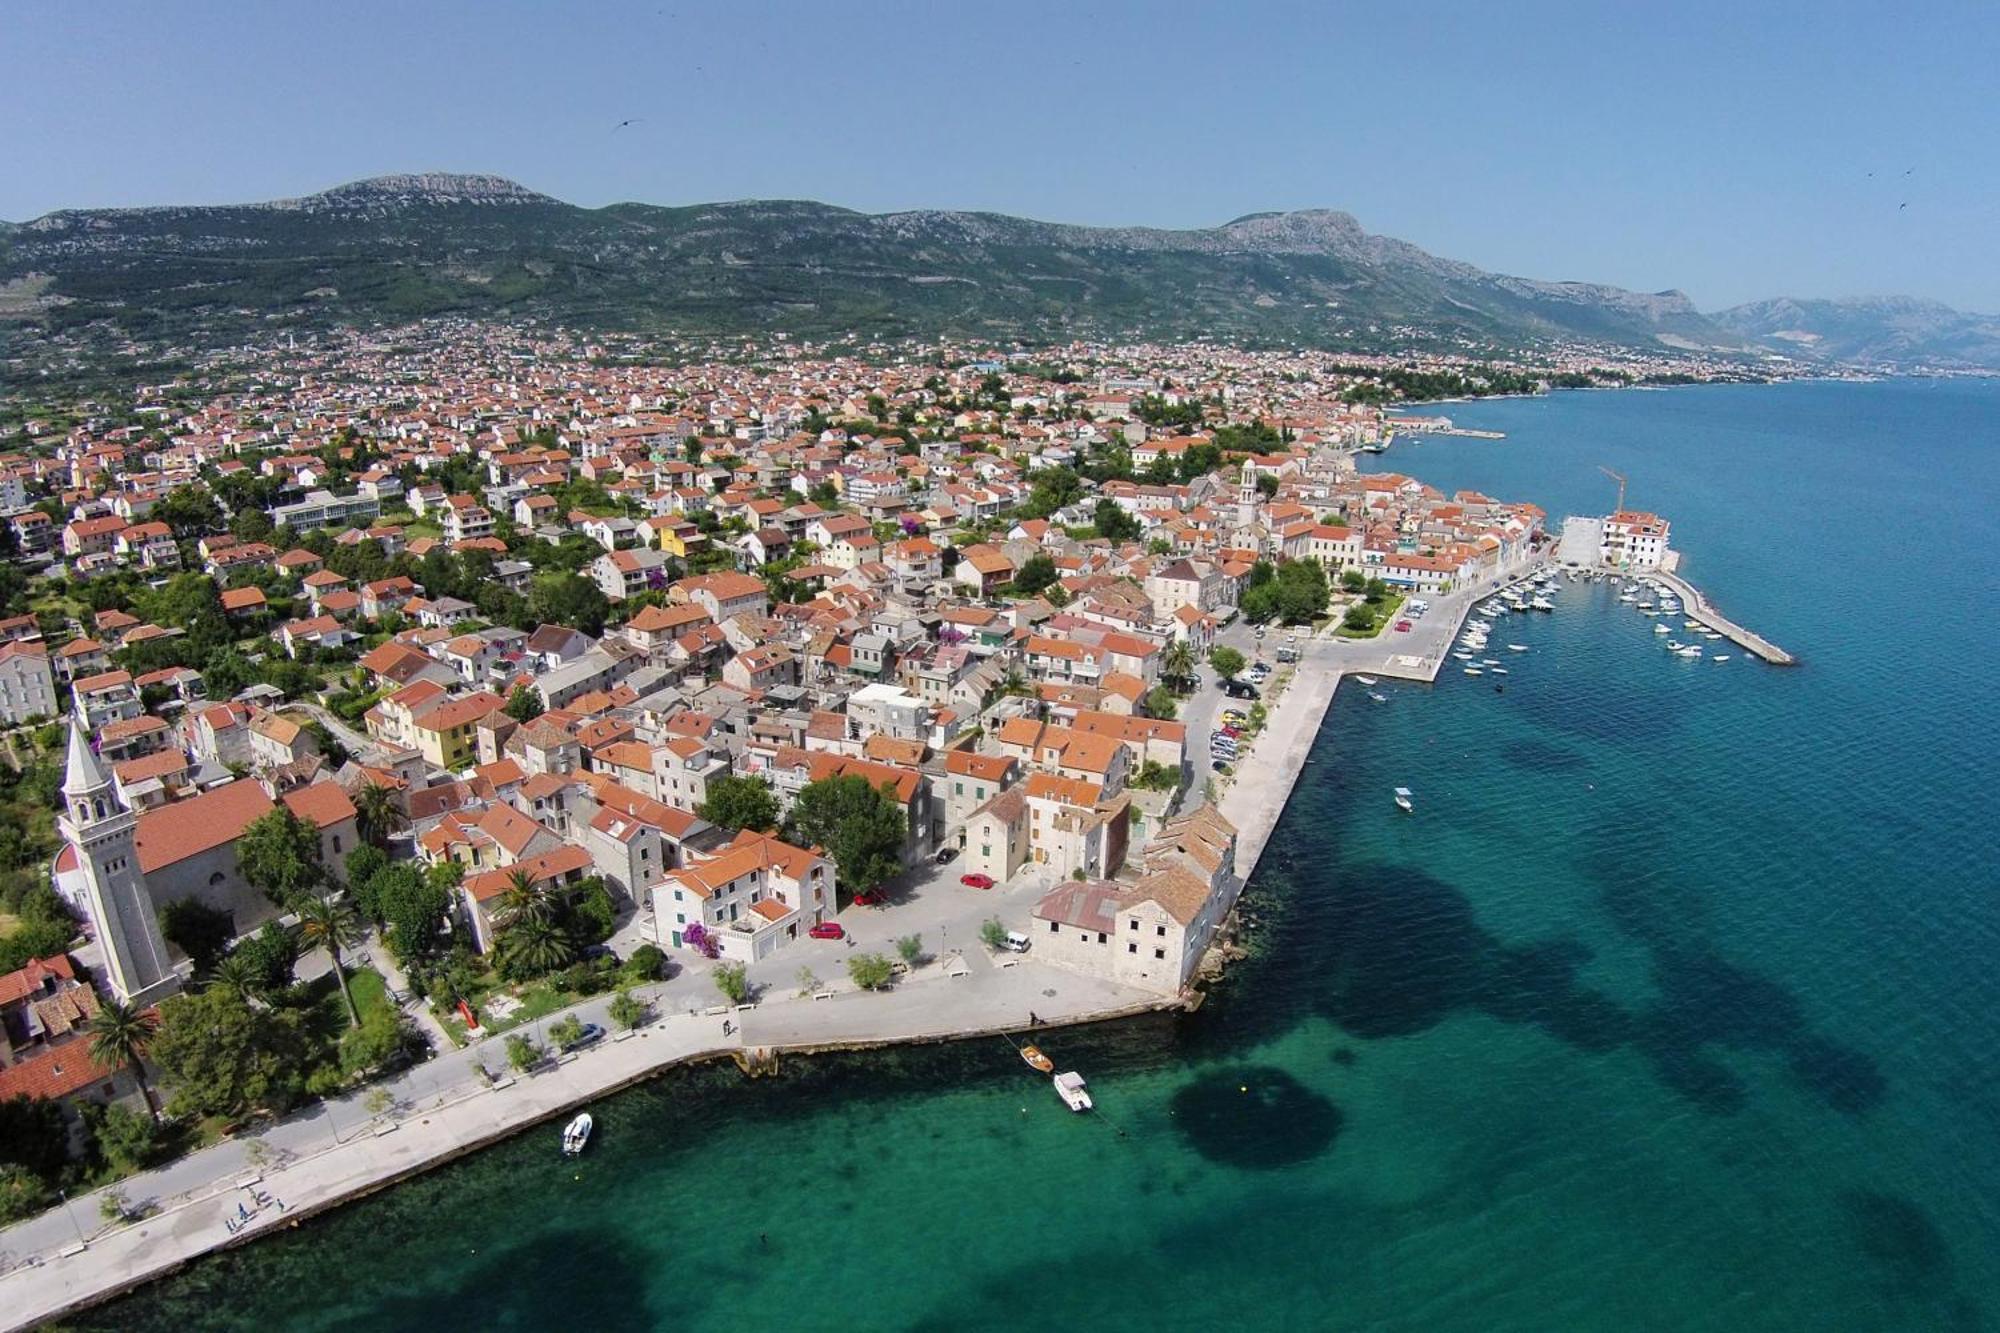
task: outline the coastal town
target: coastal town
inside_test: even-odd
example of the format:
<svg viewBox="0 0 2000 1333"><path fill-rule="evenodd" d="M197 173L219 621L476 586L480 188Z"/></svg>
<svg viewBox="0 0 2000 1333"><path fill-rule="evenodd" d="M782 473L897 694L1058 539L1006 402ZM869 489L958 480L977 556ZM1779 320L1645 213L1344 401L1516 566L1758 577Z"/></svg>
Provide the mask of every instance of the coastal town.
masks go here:
<svg viewBox="0 0 2000 1333"><path fill-rule="evenodd" d="M1554 553L1536 506L1357 469L1357 457L1449 420L1393 405L1377 366L1229 349L1075 347L1026 355L949 347L885 360L780 346L730 360L652 364L591 341L444 323L372 335L227 371L11 424L0 446L0 533L8 547L0 667L10 797L0 1094L19 1153L5 1171L7 1282L52 1282L53 1311L232 1238L251 1214L175 1227L178 1247L90 1275L83 1260L258 1171L257 1139L339 1106L382 1133L410 1109L519 1088L510 1111L458 1123L437 1153L455 1152L679 1059L1011 1030L1188 1002L1234 947L1232 911L1344 671L1434 679L1470 602ZM1589 564L1670 568L1665 520L1623 511L1560 535ZM390 1178L435 1158L406 1133L376 1165Z"/></svg>

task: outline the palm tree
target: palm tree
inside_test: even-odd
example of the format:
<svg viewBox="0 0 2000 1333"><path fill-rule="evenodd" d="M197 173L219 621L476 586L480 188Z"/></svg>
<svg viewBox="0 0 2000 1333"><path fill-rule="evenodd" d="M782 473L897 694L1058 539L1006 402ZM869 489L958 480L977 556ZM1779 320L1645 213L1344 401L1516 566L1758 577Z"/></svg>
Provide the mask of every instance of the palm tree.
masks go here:
<svg viewBox="0 0 2000 1333"><path fill-rule="evenodd" d="M1188 641L1184 638L1175 641L1165 651L1162 661L1163 672L1169 679L1183 682L1194 676L1194 654Z"/></svg>
<svg viewBox="0 0 2000 1333"><path fill-rule="evenodd" d="M395 794L391 789L371 781L365 781L352 795L359 830L366 841L379 847L384 847L389 837L407 825L407 820L397 802Z"/></svg>
<svg viewBox="0 0 2000 1333"><path fill-rule="evenodd" d="M342 961L343 950L355 942L359 935L358 921L353 905L344 899L306 895L294 901L293 908L298 917L298 936L304 948L324 947L330 955L336 979L355 1026L360 1026L359 1010L349 988Z"/></svg>
<svg viewBox="0 0 2000 1333"><path fill-rule="evenodd" d="M247 1001L261 990L261 981L256 966L246 957L239 953L230 953L218 962L210 975L208 985L227 989Z"/></svg>
<svg viewBox="0 0 2000 1333"><path fill-rule="evenodd" d="M557 915L557 904L545 888L526 870L517 868L511 872L501 898L498 915L500 924L510 928L525 924L554 925Z"/></svg>
<svg viewBox="0 0 2000 1333"><path fill-rule="evenodd" d="M565 966L574 960L576 951L568 935L549 919L525 918L506 928L501 937L500 946L503 958L512 965L511 970L525 976L542 975Z"/></svg>
<svg viewBox="0 0 2000 1333"><path fill-rule="evenodd" d="M127 1064L133 1071L149 1113L157 1120L159 1111L145 1073L141 1057L158 1025L157 1013L108 998L100 1001L98 1009L89 1022L90 1054L98 1063L115 1068Z"/></svg>

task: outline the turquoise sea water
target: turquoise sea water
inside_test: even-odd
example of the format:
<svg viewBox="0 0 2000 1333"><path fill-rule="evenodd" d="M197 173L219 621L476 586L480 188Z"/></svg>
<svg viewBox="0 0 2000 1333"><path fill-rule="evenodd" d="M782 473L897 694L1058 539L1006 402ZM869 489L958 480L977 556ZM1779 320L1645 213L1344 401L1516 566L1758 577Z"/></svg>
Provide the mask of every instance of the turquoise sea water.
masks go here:
<svg viewBox="0 0 2000 1333"><path fill-rule="evenodd" d="M73 1323L103 1329L785 1328L1198 1327L1422 1329L1968 1329L2000 1325L2000 941L1993 671L2000 642L2000 387L1898 383L1577 394L1443 409L1509 439L1400 445L1376 465L1565 512L1605 512L1614 492L1599 463L1630 475L1629 503L1669 514L1690 575L1721 607L1803 658L1797 670L1668 658L1642 618L1601 588L1565 588L1556 615L1505 619L1489 647L1511 674L1392 689L1385 705L1343 689L1250 893L1257 951L1196 1014L1051 1035L1044 1045L1089 1076L1105 1118L1071 1118L999 1041L794 1063L762 1082L715 1070L676 1073L599 1106L600 1141L581 1165L559 1163L546 1129L180 1275ZM1395 785L1415 789L1415 815L1392 809Z"/></svg>

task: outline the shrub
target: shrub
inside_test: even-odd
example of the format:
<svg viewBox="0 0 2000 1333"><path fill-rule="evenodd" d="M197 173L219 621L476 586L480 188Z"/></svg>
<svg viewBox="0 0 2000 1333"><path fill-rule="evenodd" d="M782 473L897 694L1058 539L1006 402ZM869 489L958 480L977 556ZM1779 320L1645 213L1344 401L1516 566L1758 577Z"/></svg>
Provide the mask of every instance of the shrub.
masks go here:
<svg viewBox="0 0 2000 1333"><path fill-rule="evenodd" d="M516 1071L525 1072L539 1063L543 1055L542 1048L530 1037L521 1033L508 1034L505 1043L505 1050L510 1064Z"/></svg>
<svg viewBox="0 0 2000 1333"><path fill-rule="evenodd" d="M893 968L889 959L879 954L870 953L852 956L846 961L851 980L858 986L867 990L877 990L887 987L893 976Z"/></svg>
<svg viewBox="0 0 2000 1333"><path fill-rule="evenodd" d="M994 917L982 922L980 928L980 938L989 949L998 950L1004 947L1008 933L1007 929L998 918Z"/></svg>
<svg viewBox="0 0 2000 1333"><path fill-rule="evenodd" d="M665 952L654 944L644 944L634 949L622 968L625 977L634 982L643 982L657 979L662 973L666 960Z"/></svg>
<svg viewBox="0 0 2000 1333"><path fill-rule="evenodd" d="M918 933L896 939L895 946L899 955L906 964L915 965L922 952L922 939Z"/></svg>
<svg viewBox="0 0 2000 1333"><path fill-rule="evenodd" d="M732 1003L742 1004L747 998L749 990L746 965L739 963L721 963L715 968L714 983L720 993Z"/></svg>
<svg viewBox="0 0 2000 1333"><path fill-rule="evenodd" d="M633 996L628 990L621 990L608 1006L608 1017L621 1028L635 1029L644 1023L648 1014L648 1006Z"/></svg>
<svg viewBox="0 0 2000 1333"><path fill-rule="evenodd" d="M582 1021L574 1015L568 1015L551 1024L548 1030L549 1037L558 1047L567 1046L582 1037L584 1029Z"/></svg>

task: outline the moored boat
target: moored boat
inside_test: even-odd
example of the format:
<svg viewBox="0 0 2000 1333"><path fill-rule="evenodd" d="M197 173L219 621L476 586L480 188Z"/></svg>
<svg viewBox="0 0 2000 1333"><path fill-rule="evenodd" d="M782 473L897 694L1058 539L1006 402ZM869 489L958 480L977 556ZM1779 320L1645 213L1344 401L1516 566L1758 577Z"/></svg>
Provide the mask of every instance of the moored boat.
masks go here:
<svg viewBox="0 0 2000 1333"><path fill-rule="evenodd" d="M1083 1112L1093 1109L1094 1104L1086 1088L1085 1080L1079 1072L1069 1071L1053 1077L1052 1084L1061 1099L1072 1111Z"/></svg>
<svg viewBox="0 0 2000 1333"><path fill-rule="evenodd" d="M1052 1073L1054 1068L1052 1060L1034 1045L1026 1045L1019 1049L1020 1056L1029 1066L1043 1073Z"/></svg>
<svg viewBox="0 0 2000 1333"><path fill-rule="evenodd" d="M1410 789L1403 787L1396 787L1394 791L1394 804L1401 810L1407 813L1412 812L1414 808Z"/></svg>
<svg viewBox="0 0 2000 1333"><path fill-rule="evenodd" d="M570 1121L563 1131L561 1140L562 1152L565 1157L576 1157L583 1151L592 1133L593 1123L591 1115L586 1112L578 1115Z"/></svg>

